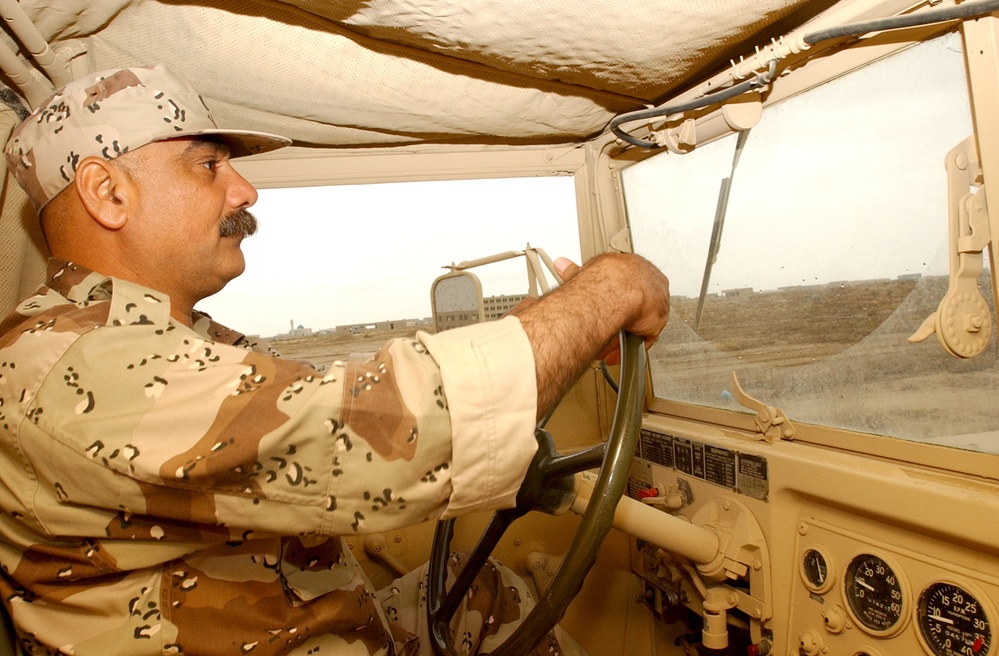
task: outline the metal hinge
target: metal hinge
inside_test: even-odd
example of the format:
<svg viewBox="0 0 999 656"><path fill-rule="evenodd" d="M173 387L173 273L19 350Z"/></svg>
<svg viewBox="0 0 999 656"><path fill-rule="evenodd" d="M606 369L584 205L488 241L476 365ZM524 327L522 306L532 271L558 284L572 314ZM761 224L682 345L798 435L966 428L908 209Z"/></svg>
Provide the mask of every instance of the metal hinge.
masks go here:
<svg viewBox="0 0 999 656"><path fill-rule="evenodd" d="M756 428L762 439L771 443L777 440L793 440L795 436L795 427L780 408L768 405L750 396L741 388L736 373L731 371L731 384L733 396L741 405L756 412L755 421Z"/></svg>
<svg viewBox="0 0 999 656"><path fill-rule="evenodd" d="M978 279L983 270L983 253L990 244L991 236L990 219L975 140L973 136L966 139L948 153L945 163L948 181L950 279L948 289L935 312L925 319L917 331L907 339L910 343L921 342L935 332L942 347L954 357L970 358L980 354L988 344L991 331L991 314L985 299L978 287ZM968 192L970 187L978 187L974 192Z"/></svg>

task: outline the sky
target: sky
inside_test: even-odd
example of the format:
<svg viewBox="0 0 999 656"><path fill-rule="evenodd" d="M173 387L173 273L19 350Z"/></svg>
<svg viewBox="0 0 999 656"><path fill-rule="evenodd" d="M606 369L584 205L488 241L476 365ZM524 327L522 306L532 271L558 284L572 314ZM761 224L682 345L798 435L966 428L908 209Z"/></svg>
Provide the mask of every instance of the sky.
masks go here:
<svg viewBox="0 0 999 656"><path fill-rule="evenodd" d="M243 241L246 271L220 292L197 306L220 322L246 334L272 336L287 332L292 323L316 330L347 324L430 317L430 285L452 263L533 247L542 249L553 258L564 256L580 261L573 178L567 176L397 183L259 190L258 203L251 209L261 225L256 235ZM472 270L481 278L485 296L527 293L526 261L521 258Z"/></svg>

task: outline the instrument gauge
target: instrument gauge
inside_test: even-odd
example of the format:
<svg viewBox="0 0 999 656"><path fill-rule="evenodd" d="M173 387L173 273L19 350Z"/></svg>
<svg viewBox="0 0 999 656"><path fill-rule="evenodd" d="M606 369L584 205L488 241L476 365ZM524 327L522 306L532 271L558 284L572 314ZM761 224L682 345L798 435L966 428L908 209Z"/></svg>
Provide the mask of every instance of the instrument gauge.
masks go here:
<svg viewBox="0 0 999 656"><path fill-rule="evenodd" d="M801 563L801 575L807 588L816 593L823 593L828 591L832 586L835 580L830 569L830 560L823 549L819 547L813 547L805 550Z"/></svg>
<svg viewBox="0 0 999 656"><path fill-rule="evenodd" d="M855 556L847 567L844 578L844 596L848 607L855 620L870 633L880 636L890 636L900 631L905 626L908 616L908 590L904 580L886 559L872 554L866 553Z"/></svg>
<svg viewBox="0 0 999 656"><path fill-rule="evenodd" d="M982 601L962 586L947 582L938 582L930 585L920 595L917 609L920 637L931 652L937 656L986 656L992 653L993 637L990 619Z"/></svg>

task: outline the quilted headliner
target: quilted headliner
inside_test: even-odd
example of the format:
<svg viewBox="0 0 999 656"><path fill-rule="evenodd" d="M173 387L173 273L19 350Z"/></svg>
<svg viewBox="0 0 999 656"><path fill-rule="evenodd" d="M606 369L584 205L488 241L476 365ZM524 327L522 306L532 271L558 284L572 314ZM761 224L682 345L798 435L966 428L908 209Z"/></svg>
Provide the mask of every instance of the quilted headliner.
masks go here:
<svg viewBox="0 0 999 656"><path fill-rule="evenodd" d="M385 0L257 2L248 0L21 0L21 6L55 50L79 54L75 67L93 70L125 65L164 63L190 78L207 98L221 124L276 132L291 137L299 145L371 146L413 143L553 143L577 140L600 133L615 114L640 108L727 64L729 58L780 33L784 18L802 19L829 3L812 0L664 0L657 5L639 0L588 0L584 3L553 0ZM7 33L8 46L19 48Z"/></svg>

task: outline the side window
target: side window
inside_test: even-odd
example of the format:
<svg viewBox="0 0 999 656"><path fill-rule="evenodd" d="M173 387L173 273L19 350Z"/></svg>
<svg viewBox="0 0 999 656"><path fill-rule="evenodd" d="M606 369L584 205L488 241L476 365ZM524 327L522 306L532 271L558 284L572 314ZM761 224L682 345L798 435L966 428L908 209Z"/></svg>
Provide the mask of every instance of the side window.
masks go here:
<svg viewBox="0 0 999 656"><path fill-rule="evenodd" d="M281 353L322 364L354 352L373 352L386 337L432 329L430 288L445 266L531 246L542 248L552 255L580 259L574 185L572 177L535 177L269 189L262 189L252 211L260 223L258 233L242 243L246 264L245 273L198 307L218 321L244 333L269 338ZM474 269L486 297L523 294L528 289L525 260L518 258Z"/></svg>
<svg viewBox="0 0 999 656"><path fill-rule="evenodd" d="M975 434L995 429L997 372L995 338L980 356L965 361L946 354L934 337L916 344L906 341L936 309L948 288L948 204L945 156L973 132L960 41L952 35L914 47L769 108L744 140L738 159L735 135L684 155L661 154L624 171L625 191L636 251L652 259L671 279L673 316L651 359L656 396L697 405L745 411L734 399L730 376L733 370L746 393L784 411L792 420L916 440L942 442L969 449L999 451L999 444ZM991 306L991 284L986 270L977 284ZM728 178L727 212L718 213L720 189Z"/></svg>

